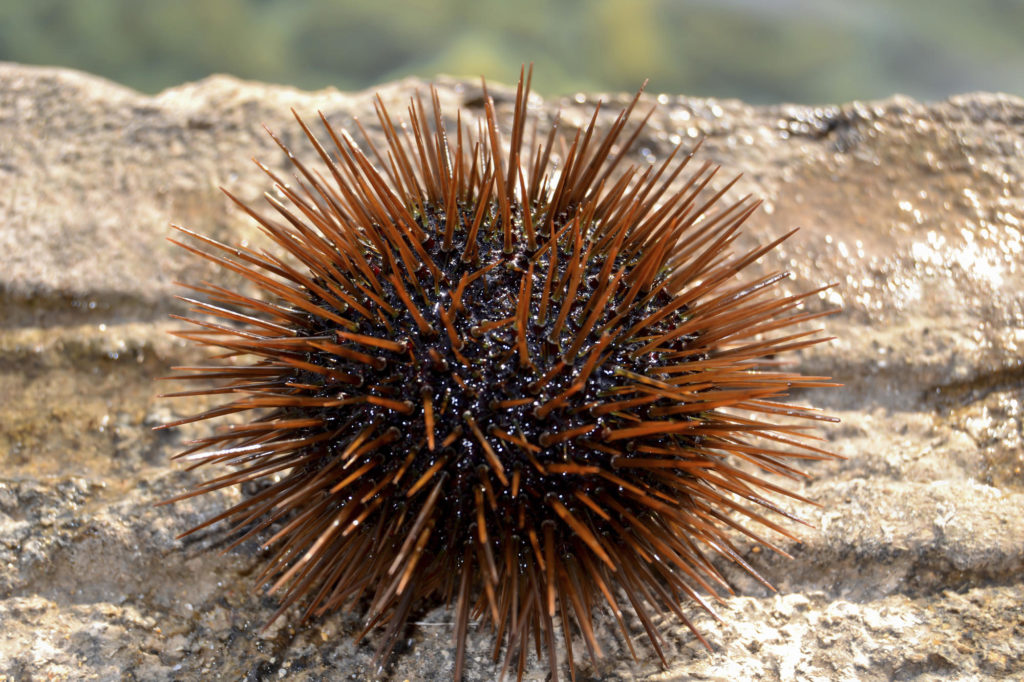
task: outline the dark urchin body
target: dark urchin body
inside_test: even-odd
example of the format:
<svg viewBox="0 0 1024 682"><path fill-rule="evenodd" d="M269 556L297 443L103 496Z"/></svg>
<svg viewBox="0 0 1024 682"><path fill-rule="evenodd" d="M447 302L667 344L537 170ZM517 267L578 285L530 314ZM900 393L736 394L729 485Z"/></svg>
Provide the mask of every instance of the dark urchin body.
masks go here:
<svg viewBox="0 0 1024 682"><path fill-rule="evenodd" d="M250 537L278 524L268 543L277 550L259 580L285 592L281 610L300 602L307 617L342 607L365 609L367 630L382 624L381 657L390 652L414 608L438 596L455 605L456 677L461 675L468 621L489 620L510 665L522 674L529 649L546 650L556 679L555 628L561 626L572 669L571 632L577 628L592 658L602 654L590 625L592 609L608 606L630 643L622 608L634 609L659 656L662 650L649 613L669 609L689 625L678 603L725 584L706 554L715 551L751 571L727 538L743 518L781 530L755 510L758 504L780 513L763 491L789 494L750 471L796 475L787 459L826 456L800 439L803 427L776 423L776 415L819 418L812 410L778 402L790 387L822 385L823 379L773 371L766 357L819 342L811 332L778 331L817 316L797 309L805 296L779 297L772 287L783 275L744 280L742 270L776 244L735 256L727 251L756 202L723 205L705 189L715 171L707 163L683 182L676 182L690 156L644 170L618 168L636 135L624 135L635 99L603 137L594 132L597 115L553 163L556 130L523 151L529 81L520 83L509 141L502 142L491 100L476 137L458 121L449 135L435 92L430 110L414 99L409 129L397 128L381 104L377 109L388 147L365 154L348 136L325 124L326 144L301 124L324 165L316 172L289 154L298 173L293 187L269 173L284 201L268 196L277 216L264 217L244 206L284 255L224 245L189 231L205 248L182 246L241 275L265 294L257 299L211 285L195 286L204 299L186 299L211 319L187 319L198 328L181 336L228 352L234 363L192 368L178 378L216 381L216 387L186 393L228 394L233 401L175 424L239 413L254 415L197 442L180 456L196 465L227 464L231 469L182 497L250 481L268 482L257 492L203 525L227 519Z"/></svg>

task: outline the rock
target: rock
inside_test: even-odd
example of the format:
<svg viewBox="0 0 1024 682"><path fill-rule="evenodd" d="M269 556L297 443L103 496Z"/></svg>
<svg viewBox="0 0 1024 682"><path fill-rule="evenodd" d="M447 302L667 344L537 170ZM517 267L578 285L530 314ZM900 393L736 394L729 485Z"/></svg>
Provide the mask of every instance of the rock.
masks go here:
<svg viewBox="0 0 1024 682"><path fill-rule="evenodd" d="M789 560L748 541L741 550L777 587L776 595L732 569L737 594L717 607L722 624L688 604L685 610L713 647L711 653L669 615L661 618L669 670L640 642L635 663L606 618L596 623L610 654L598 664L583 662L580 679L903 679L917 677L1000 678L1024 675L1024 614L1021 604L1024 568L1024 99L980 92L926 105L904 98L821 107L753 107L734 101L644 95L643 105L659 105L636 148L635 162L648 163L704 137L701 157L723 164L722 178L744 173L733 193L763 196L764 209L746 224L746 245L802 229L760 265L764 272L787 268L792 292L835 281L810 307L843 307L823 324L836 340L801 354L803 371L833 376L847 388L798 396L841 417L843 424L820 432L844 459L813 464L798 491L823 505L791 507L814 527L786 526L803 540L778 539ZM201 355L170 337L176 280L198 281L210 271L167 241L172 221L228 241L256 239L256 231L217 189L219 185L252 202L268 187L251 156L279 170L285 162L261 127L268 126L305 154L290 108L311 119L319 109L341 125L357 114L374 136L373 93L306 92L217 76L149 97L75 71L2 64L0 79L0 476L0 678L271 679L361 679L374 674L373 641L356 643L357 618L339 613L299 627L293 617L261 630L276 609L275 599L251 592L262 552L254 541L220 554L228 541L215 529L175 538L240 495L236 490L154 507L198 479L168 459L194 431L153 432L150 427L198 407L158 399L154 379ZM417 618L387 671L393 679L447 678L453 669L453 614L438 606ZM492 680L491 634L483 627L469 637L467 679ZM480 113L480 89L472 83L440 81L443 107ZM596 97L562 102L534 100L538 115L580 123ZM381 86L381 97L399 112L422 81L410 80ZM508 114L508 90L495 86L500 112ZM525 679L544 679L544 668L532 663ZM606 118L630 96L612 95Z"/></svg>

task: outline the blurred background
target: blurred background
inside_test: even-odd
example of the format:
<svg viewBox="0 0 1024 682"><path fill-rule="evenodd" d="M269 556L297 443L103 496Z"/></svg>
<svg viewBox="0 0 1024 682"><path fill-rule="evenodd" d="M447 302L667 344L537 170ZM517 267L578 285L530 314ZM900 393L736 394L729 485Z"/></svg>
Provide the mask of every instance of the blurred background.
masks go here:
<svg viewBox="0 0 1024 682"><path fill-rule="evenodd" d="M360 89L407 75L430 77L442 73L514 83L521 62L536 62L535 89L548 95L587 91L631 90L650 77L649 91L736 98L757 103L833 103L883 97L899 92L927 101L977 89L1024 95L1024 0L560 0L449 0L0 0L0 60L75 67L150 93L216 72L314 90L331 85L343 90Z"/></svg>

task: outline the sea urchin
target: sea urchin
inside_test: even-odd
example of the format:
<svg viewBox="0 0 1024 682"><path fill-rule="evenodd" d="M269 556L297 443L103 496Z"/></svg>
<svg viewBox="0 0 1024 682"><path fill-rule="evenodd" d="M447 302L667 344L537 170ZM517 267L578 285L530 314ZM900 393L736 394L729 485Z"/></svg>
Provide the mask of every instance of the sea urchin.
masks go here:
<svg viewBox="0 0 1024 682"><path fill-rule="evenodd" d="M737 255L728 251L757 204L747 198L727 205L708 186L717 169L707 162L686 178L680 174L693 157L678 148L659 166L625 168L623 162L647 119L625 134L638 97L600 134L597 113L570 142L559 135L557 122L527 145L529 74L518 85L509 135L503 135L485 85L483 121L475 128L442 117L438 93L411 101L408 125L396 125L378 97L377 114L387 145L363 147L321 118L327 137L321 140L295 115L323 166L315 171L280 143L297 172L292 185L264 166L277 193L265 196L275 214L263 216L228 194L274 243L273 251L231 246L178 227L199 245L176 244L246 279L251 296L208 283L189 287L199 298L184 298L199 314L179 336L226 352L224 363L175 369L209 386L171 395L230 395L228 403L165 426L245 413L177 456L194 466L227 465L228 470L176 499L255 481L263 485L199 527L227 520L242 541L272 528L273 555L258 581L282 596L280 612L299 603L303 619L344 607L365 613L365 633L382 625L378 661L387 658L413 611L438 598L455 607L456 679L462 672L469 621L488 621L494 631L494 657L522 675L530 648L549 659L552 679L558 679L556 628L561 628L570 670L574 670L572 636L578 632L592 659L602 654L591 624L594 609L609 608L632 651L624 607L633 609L658 656L665 660L651 613L668 609L689 626L680 603L727 586L708 553L721 555L756 576L729 538L734 529L771 546L739 522L742 518L784 533L759 507L787 516L764 492L800 497L762 478L763 473L797 476L790 460L826 457L788 417L824 419L810 408L779 402L790 388L826 385L825 379L780 371L774 355L820 342L816 332L790 328L825 313L802 311L803 295L776 294L783 272L745 279L742 272L782 239Z"/></svg>

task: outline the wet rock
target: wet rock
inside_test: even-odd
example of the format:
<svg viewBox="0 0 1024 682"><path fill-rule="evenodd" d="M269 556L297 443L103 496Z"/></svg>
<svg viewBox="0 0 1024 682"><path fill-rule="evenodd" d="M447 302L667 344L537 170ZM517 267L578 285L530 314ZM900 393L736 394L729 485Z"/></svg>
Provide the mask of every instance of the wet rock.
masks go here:
<svg viewBox="0 0 1024 682"><path fill-rule="evenodd" d="M1024 99L981 93L925 104L903 98L823 107L751 107L740 102L645 96L657 109L634 154L636 164L653 163L704 138L701 156L722 164L721 181L743 172L733 192L764 197L764 209L747 223L746 245L802 228L758 267L790 270L792 292L835 282L808 305L843 310L823 323L836 340L802 354L805 372L833 376L847 388L798 396L843 418L821 433L844 459L814 464L799 491L823 506L790 506L815 528L787 525L803 541L775 538L788 560L755 543L737 540L744 554L775 584L778 594L726 566L738 592L716 608L722 623L688 605L687 613L713 646L711 653L670 616L662 617L668 672L642 641L634 663L606 615L595 626L607 644L605 661L583 664L582 679L906 679L920 677L1000 678L1024 675L1024 613L1020 597L1024 572L1024 296ZM301 154L308 153L288 108L344 124L355 114L375 136L372 93L304 92L217 76L148 97L80 72L0 64L0 479L0 678L187 679L363 679L374 673L373 642L353 642L360 623L351 614L336 614L300 627L288 619L261 630L276 608L276 600L250 591L262 554L256 541L220 553L228 541L213 528L181 540L175 537L237 499L237 490L155 507L197 479L168 460L195 431L153 432L150 427L198 407L157 399L156 377L202 356L170 337L176 280L198 281L210 272L166 241L173 221L229 241L257 239L255 230L217 189L221 185L254 202L267 187L251 156L281 170L284 162L261 127L266 123ZM437 606L419 615L388 670L393 679L445 678L453 671L452 614ZM492 679L490 632L481 627L468 642L468 679ZM480 114L480 91L476 84L441 81L442 105ZM533 102L541 118L561 107L568 124L583 122L595 98ZM422 82L412 80L381 86L382 98L398 111ZM507 91L495 85L502 114L509 114ZM544 679L542 666L528 668L527 679Z"/></svg>

